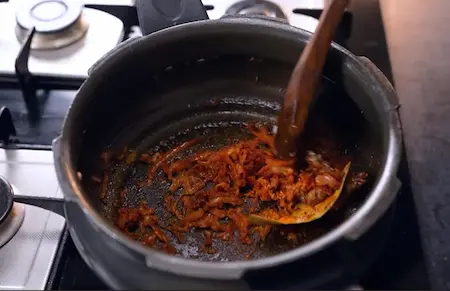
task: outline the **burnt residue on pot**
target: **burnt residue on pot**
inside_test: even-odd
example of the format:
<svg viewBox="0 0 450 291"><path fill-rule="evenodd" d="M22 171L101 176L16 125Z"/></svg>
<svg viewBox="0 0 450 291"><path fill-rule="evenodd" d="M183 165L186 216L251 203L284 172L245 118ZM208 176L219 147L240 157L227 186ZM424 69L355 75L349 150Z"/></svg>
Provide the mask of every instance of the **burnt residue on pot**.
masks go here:
<svg viewBox="0 0 450 291"><path fill-rule="evenodd" d="M143 93L143 98L126 118L120 116L122 125L109 128L115 130L116 136L111 135L112 144L108 147L104 145L91 153L92 157L87 168L94 175L100 175L99 162L100 151L108 150L122 151L125 146L140 153L152 153L167 150L183 142L201 136L202 142L188 150L187 154L203 149L220 147L247 137L243 122L274 123L291 67L282 63L245 56L222 56L191 63L175 64L157 75L158 95L150 91ZM353 213L364 200L369 192L374 178L378 176L380 147L373 130L342 87L331 76L323 78L306 127L303 146L309 149L318 150L325 144L353 161L351 170L369 172L372 181L351 195L343 195L345 199L339 208L330 212L318 221L295 227L282 227L272 233L264 244L243 245L236 240L228 242L214 239L214 255L201 250L204 240L201 233L191 232L180 244L168 231L167 234L181 257L211 261L231 261L252 259L271 256L307 243L335 228ZM114 225L118 208L125 206L134 207L143 201L155 209L160 221L170 223L172 218L164 208L163 201L169 186L160 171L156 177L158 182L149 187L140 187L147 176L147 165L136 162L128 166L118 162L109 168L108 189L102 202L93 196L100 194L100 184L84 178L85 185L99 209L108 220ZM144 99L151 94L157 98ZM198 85L197 79L202 79L202 83ZM217 67L223 68L218 72Z"/></svg>

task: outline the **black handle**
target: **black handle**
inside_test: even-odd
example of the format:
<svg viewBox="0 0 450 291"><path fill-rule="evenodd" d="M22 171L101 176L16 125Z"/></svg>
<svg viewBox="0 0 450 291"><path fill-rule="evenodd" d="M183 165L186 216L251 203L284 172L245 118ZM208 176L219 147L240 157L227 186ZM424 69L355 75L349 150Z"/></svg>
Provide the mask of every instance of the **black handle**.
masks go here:
<svg viewBox="0 0 450 291"><path fill-rule="evenodd" d="M43 197L30 196L20 195L14 195L14 201L16 202L34 206L50 211L59 215L63 217L65 217L64 205L64 199L57 198Z"/></svg>
<svg viewBox="0 0 450 291"><path fill-rule="evenodd" d="M209 19L205 8L200 0L136 0L135 4L138 16L138 19L143 35L147 35L160 30L183 23Z"/></svg>

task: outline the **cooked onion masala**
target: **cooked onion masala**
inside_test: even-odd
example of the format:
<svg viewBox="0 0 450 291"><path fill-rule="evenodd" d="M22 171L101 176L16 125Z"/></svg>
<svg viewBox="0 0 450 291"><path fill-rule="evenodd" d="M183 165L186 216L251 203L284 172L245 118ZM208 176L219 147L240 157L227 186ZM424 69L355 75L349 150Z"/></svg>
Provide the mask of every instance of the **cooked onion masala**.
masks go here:
<svg viewBox="0 0 450 291"><path fill-rule="evenodd" d="M204 238L204 252L214 253L213 239L228 241L236 236L242 244L252 244L255 239L262 242L273 229L279 227L272 224L292 224L307 223L320 218L333 207L343 189L350 166L350 161L340 165L333 165L318 154L308 150L305 157L306 167L298 168L295 160L279 160L274 153L274 138L265 127L247 126L253 137L218 149L203 150L187 155L179 154L198 143L199 139L190 140L165 153L137 155L134 151L119 157L128 164L138 160L148 164L148 176L146 182L138 187L145 187L151 185L157 172L162 171L166 180L170 183L169 191L165 194L164 206L173 218L170 222L160 220L154 210L145 203L133 208L123 206L119 209L116 221L117 227L128 235L146 245L175 254L176 250L170 243L168 233L173 234L181 244L184 239L183 234L194 231L202 233ZM344 188L353 191L363 185L367 178L367 173L352 173L346 184L351 186ZM105 187L101 187L100 198L105 197ZM102 184L108 182L106 173ZM104 153L103 159L109 155Z"/></svg>
<svg viewBox="0 0 450 291"><path fill-rule="evenodd" d="M263 210L260 214L250 214L249 217L251 223L259 225L270 224L281 224L285 225L306 223L321 218L334 204L340 196L350 167L350 161L342 171L342 176L339 188L334 190L334 193L326 196L326 198L315 204L311 203L305 203L301 200L294 207L289 210L287 214L280 214L280 212L272 209ZM316 187L308 191L317 191L317 181L316 183ZM320 172L324 168L320 168L315 170ZM316 179L321 174L315 173Z"/></svg>

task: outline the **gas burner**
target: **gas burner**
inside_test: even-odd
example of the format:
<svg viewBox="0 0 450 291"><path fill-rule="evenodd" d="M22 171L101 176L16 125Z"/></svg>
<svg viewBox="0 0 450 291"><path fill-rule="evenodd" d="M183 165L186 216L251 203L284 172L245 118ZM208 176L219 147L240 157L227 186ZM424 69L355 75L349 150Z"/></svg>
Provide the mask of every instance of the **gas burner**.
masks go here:
<svg viewBox="0 0 450 291"><path fill-rule="evenodd" d="M260 15L277 18L284 19L288 19L284 13L278 5L272 2L263 0L244 0L235 3L226 10L225 14L230 15Z"/></svg>
<svg viewBox="0 0 450 291"><path fill-rule="evenodd" d="M0 248L10 241L14 236L20 228L24 220L25 214L25 205L18 203L14 203L11 211L8 216L0 225ZM16 187L12 186L14 193L20 193Z"/></svg>
<svg viewBox="0 0 450 291"><path fill-rule="evenodd" d="M57 49L71 44L82 38L85 34L89 26L87 21L83 17L83 4L77 1L61 0L29 0L23 2L16 12L16 35L21 43L25 42L28 32L34 28L35 32L31 46L32 49L40 50Z"/></svg>

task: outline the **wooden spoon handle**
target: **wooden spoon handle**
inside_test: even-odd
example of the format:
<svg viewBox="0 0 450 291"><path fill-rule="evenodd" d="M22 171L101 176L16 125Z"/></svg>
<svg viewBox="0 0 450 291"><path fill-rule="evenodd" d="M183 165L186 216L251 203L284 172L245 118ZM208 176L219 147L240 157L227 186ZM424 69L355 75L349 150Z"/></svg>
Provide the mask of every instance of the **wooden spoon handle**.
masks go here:
<svg viewBox="0 0 450 291"><path fill-rule="evenodd" d="M292 74L285 94L283 107L278 117L278 127L275 142L275 146L278 156L282 158L288 158L295 155L296 142L298 138L303 131L306 120L308 116L309 107L314 95L315 89L320 78L330 44L333 38L336 29L350 0L332 0L321 14L318 25L315 31L303 51L296 65Z"/></svg>

